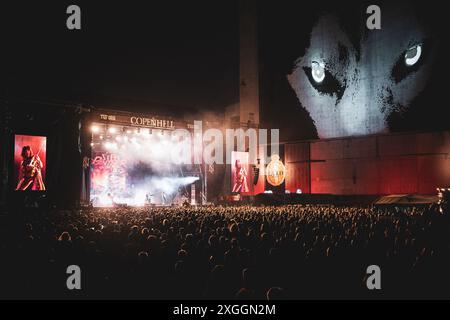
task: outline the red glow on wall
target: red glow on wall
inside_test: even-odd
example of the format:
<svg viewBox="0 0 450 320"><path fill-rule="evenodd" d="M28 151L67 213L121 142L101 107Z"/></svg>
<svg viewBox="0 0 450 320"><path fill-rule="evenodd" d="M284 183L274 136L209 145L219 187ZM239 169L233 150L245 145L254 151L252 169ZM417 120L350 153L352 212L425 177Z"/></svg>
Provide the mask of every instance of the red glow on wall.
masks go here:
<svg viewBox="0 0 450 320"><path fill-rule="evenodd" d="M286 189L292 192L300 188L304 193L349 195L356 194L366 195L387 194L435 194L437 187L450 185L450 132L438 133L404 134L312 141L286 145L286 160L288 172L286 180ZM306 150L310 147L310 155Z"/></svg>

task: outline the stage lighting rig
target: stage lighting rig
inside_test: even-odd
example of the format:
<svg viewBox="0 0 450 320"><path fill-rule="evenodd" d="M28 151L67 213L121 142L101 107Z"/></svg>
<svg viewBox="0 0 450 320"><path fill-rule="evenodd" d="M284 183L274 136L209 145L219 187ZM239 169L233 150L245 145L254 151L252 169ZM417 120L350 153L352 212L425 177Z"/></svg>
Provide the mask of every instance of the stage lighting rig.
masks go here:
<svg viewBox="0 0 450 320"><path fill-rule="evenodd" d="M118 130L114 127L109 127L108 132L111 134L115 134L117 131Z"/></svg>
<svg viewBox="0 0 450 320"><path fill-rule="evenodd" d="M92 133L99 133L100 131L100 127L97 125L92 125L91 128Z"/></svg>
<svg viewBox="0 0 450 320"><path fill-rule="evenodd" d="M450 212L450 188L437 188L438 195L439 201L438 200L439 209L442 214L449 214Z"/></svg>
<svg viewBox="0 0 450 320"><path fill-rule="evenodd" d="M253 168L253 184L256 185L257 185L259 179L260 169L260 159L257 159L257 165L254 165Z"/></svg>

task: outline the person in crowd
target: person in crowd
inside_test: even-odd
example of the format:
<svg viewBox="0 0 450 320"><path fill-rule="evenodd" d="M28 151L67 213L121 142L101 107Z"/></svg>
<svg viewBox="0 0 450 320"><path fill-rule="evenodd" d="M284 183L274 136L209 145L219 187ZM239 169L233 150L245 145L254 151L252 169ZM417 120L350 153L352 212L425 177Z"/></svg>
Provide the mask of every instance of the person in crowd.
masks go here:
<svg viewBox="0 0 450 320"><path fill-rule="evenodd" d="M16 265L34 266L26 271L29 279L38 279L41 283L55 283L44 287L49 296L64 296L64 287L55 282L55 276L66 263L81 266L94 293L86 289L85 294L89 297L117 297L207 299L259 299L338 298L370 296L365 284L367 266L377 264L383 269L384 297L448 297L449 291L450 224L445 215L432 213L437 207L396 208L320 205L282 205L278 206L226 206L111 208L64 211L52 210L40 215L31 212L3 227L0 233L0 253L2 257L0 296L8 296L9 289L24 294L29 283L12 275Z"/></svg>

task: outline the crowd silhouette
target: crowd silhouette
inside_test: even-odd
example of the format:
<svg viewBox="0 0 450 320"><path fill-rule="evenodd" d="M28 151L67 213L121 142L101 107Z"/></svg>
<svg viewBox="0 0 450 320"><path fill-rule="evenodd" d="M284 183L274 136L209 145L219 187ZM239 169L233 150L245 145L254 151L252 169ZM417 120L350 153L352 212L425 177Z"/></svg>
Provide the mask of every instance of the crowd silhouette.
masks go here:
<svg viewBox="0 0 450 320"><path fill-rule="evenodd" d="M10 213L0 225L0 276L1 282L0 293L3 298L131 298L156 299L230 299L253 300L336 298L450 298L450 225L448 217L439 213L436 207L396 208L353 207L322 205L285 205L281 206L225 206L126 208L67 210L50 210L44 213L33 210L14 215ZM82 290L69 291L66 286L66 270L69 265L79 265L82 273ZM382 290L368 290L366 285L367 269L371 265L379 265L382 276Z"/></svg>

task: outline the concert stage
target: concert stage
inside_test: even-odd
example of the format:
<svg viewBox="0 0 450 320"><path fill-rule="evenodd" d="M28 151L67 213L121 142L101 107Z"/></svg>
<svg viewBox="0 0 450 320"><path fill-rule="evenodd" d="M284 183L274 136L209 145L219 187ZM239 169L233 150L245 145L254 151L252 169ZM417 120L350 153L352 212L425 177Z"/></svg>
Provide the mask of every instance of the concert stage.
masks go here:
<svg viewBox="0 0 450 320"><path fill-rule="evenodd" d="M202 166L188 165L192 161L173 163L173 153L177 148L189 155L192 147L191 140L187 139L180 141L180 137L175 135L175 130L182 129L191 137L192 133L188 122L167 117L150 117L132 113L107 110L96 110L85 121L90 133L88 138L90 147L85 158L85 200L95 207L122 207L131 206L135 207L181 205L186 202L197 204L203 196Z"/></svg>

